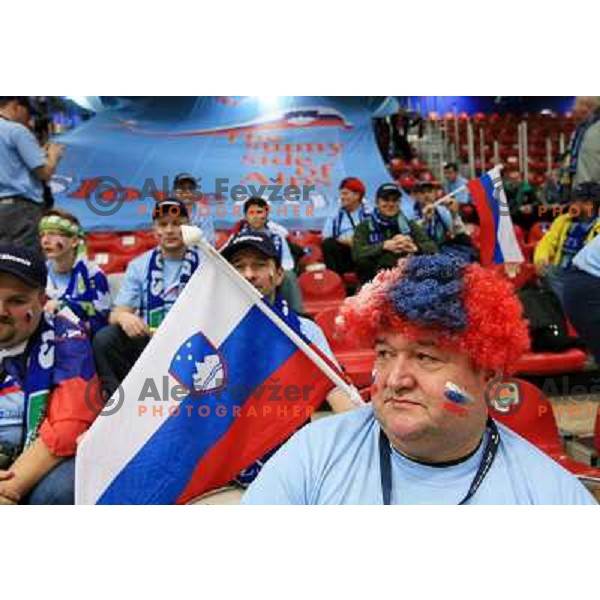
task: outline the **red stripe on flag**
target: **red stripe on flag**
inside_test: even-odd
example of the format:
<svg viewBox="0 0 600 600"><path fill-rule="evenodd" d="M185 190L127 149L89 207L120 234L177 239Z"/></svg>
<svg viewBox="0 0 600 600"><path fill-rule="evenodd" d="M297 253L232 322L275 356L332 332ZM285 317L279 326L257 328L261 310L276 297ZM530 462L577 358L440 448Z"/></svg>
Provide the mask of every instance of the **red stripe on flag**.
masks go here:
<svg viewBox="0 0 600 600"><path fill-rule="evenodd" d="M494 218L487 201L485 188L479 179L473 179L468 182L468 186L473 202L478 214L480 223L480 262L482 266L487 266L493 264L495 244L496 242L496 226Z"/></svg>
<svg viewBox="0 0 600 600"><path fill-rule="evenodd" d="M3 396L22 391L22 390L19 386L15 385L10 385L6 388L2 389L0 389L0 396Z"/></svg>
<svg viewBox="0 0 600 600"><path fill-rule="evenodd" d="M289 437L309 419L312 413L323 401L334 385L301 350L291 356L263 385L260 389L244 403L228 431L206 454L198 464L188 484L177 500L177 504L183 504L202 494L227 484L243 470ZM280 386L277 392L281 399L276 401L272 398L274 386Z"/></svg>

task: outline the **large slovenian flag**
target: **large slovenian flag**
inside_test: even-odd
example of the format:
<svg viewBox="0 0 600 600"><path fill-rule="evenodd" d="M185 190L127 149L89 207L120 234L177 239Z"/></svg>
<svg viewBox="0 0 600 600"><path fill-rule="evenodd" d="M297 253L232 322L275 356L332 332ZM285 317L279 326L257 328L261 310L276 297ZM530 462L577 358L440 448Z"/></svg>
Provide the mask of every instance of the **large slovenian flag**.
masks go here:
<svg viewBox="0 0 600 600"><path fill-rule="evenodd" d="M76 461L76 503L81 504L162 504L185 503L200 495L230 482L243 470L281 443L303 424L335 385L346 386L342 375L335 366L283 323L252 286L245 281L217 253L207 251L206 256L123 384L124 400L120 408L109 416L119 404L116 393L110 409L99 416L79 446ZM179 401L169 396L178 385ZM159 393L164 400L156 401Z"/></svg>
<svg viewBox="0 0 600 600"><path fill-rule="evenodd" d="M479 216L480 224L480 263L484 266L507 263L521 263L525 261L517 240L509 210L507 198L502 183L500 168L495 167L479 178L468 181L468 188Z"/></svg>

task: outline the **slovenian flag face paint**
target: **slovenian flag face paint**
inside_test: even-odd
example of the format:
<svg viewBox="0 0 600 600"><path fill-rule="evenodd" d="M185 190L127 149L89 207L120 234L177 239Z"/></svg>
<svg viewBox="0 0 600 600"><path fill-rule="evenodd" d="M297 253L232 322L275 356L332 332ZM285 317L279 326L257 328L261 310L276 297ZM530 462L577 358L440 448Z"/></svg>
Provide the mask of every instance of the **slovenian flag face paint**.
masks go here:
<svg viewBox="0 0 600 600"><path fill-rule="evenodd" d="M468 412L468 406L474 403L473 398L463 388L449 381L445 383L444 396L446 400L444 403L444 408L459 416L465 416Z"/></svg>

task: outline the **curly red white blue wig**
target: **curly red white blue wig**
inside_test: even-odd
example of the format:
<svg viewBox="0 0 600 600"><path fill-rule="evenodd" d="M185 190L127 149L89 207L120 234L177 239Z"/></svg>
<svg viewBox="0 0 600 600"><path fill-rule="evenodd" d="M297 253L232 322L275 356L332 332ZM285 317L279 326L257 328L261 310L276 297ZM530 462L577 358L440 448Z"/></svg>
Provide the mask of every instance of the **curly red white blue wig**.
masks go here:
<svg viewBox="0 0 600 600"><path fill-rule="evenodd" d="M516 362L530 347L528 325L522 314L522 306L510 283L494 272L475 264L466 264L448 255L439 254L431 256L417 256L402 260L396 268L380 272L373 281L365 285L357 295L346 300L340 311L339 333L372 345L376 336L382 332L395 332L413 339L432 337L443 348L466 354L476 368L489 369L508 374L513 373Z"/></svg>

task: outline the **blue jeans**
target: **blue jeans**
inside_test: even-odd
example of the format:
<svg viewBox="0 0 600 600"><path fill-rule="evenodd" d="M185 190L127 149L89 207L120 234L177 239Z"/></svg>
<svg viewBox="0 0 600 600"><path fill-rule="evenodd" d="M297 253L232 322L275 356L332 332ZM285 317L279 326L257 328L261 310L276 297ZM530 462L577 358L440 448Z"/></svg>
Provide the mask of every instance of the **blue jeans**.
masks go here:
<svg viewBox="0 0 600 600"><path fill-rule="evenodd" d="M556 265L551 265L548 269L543 278L544 280L558 298L564 309L565 274L566 270Z"/></svg>
<svg viewBox="0 0 600 600"><path fill-rule="evenodd" d="M38 483L24 500L24 504L41 505L73 505L74 503L75 458L71 457L63 461L53 469L42 479Z"/></svg>

